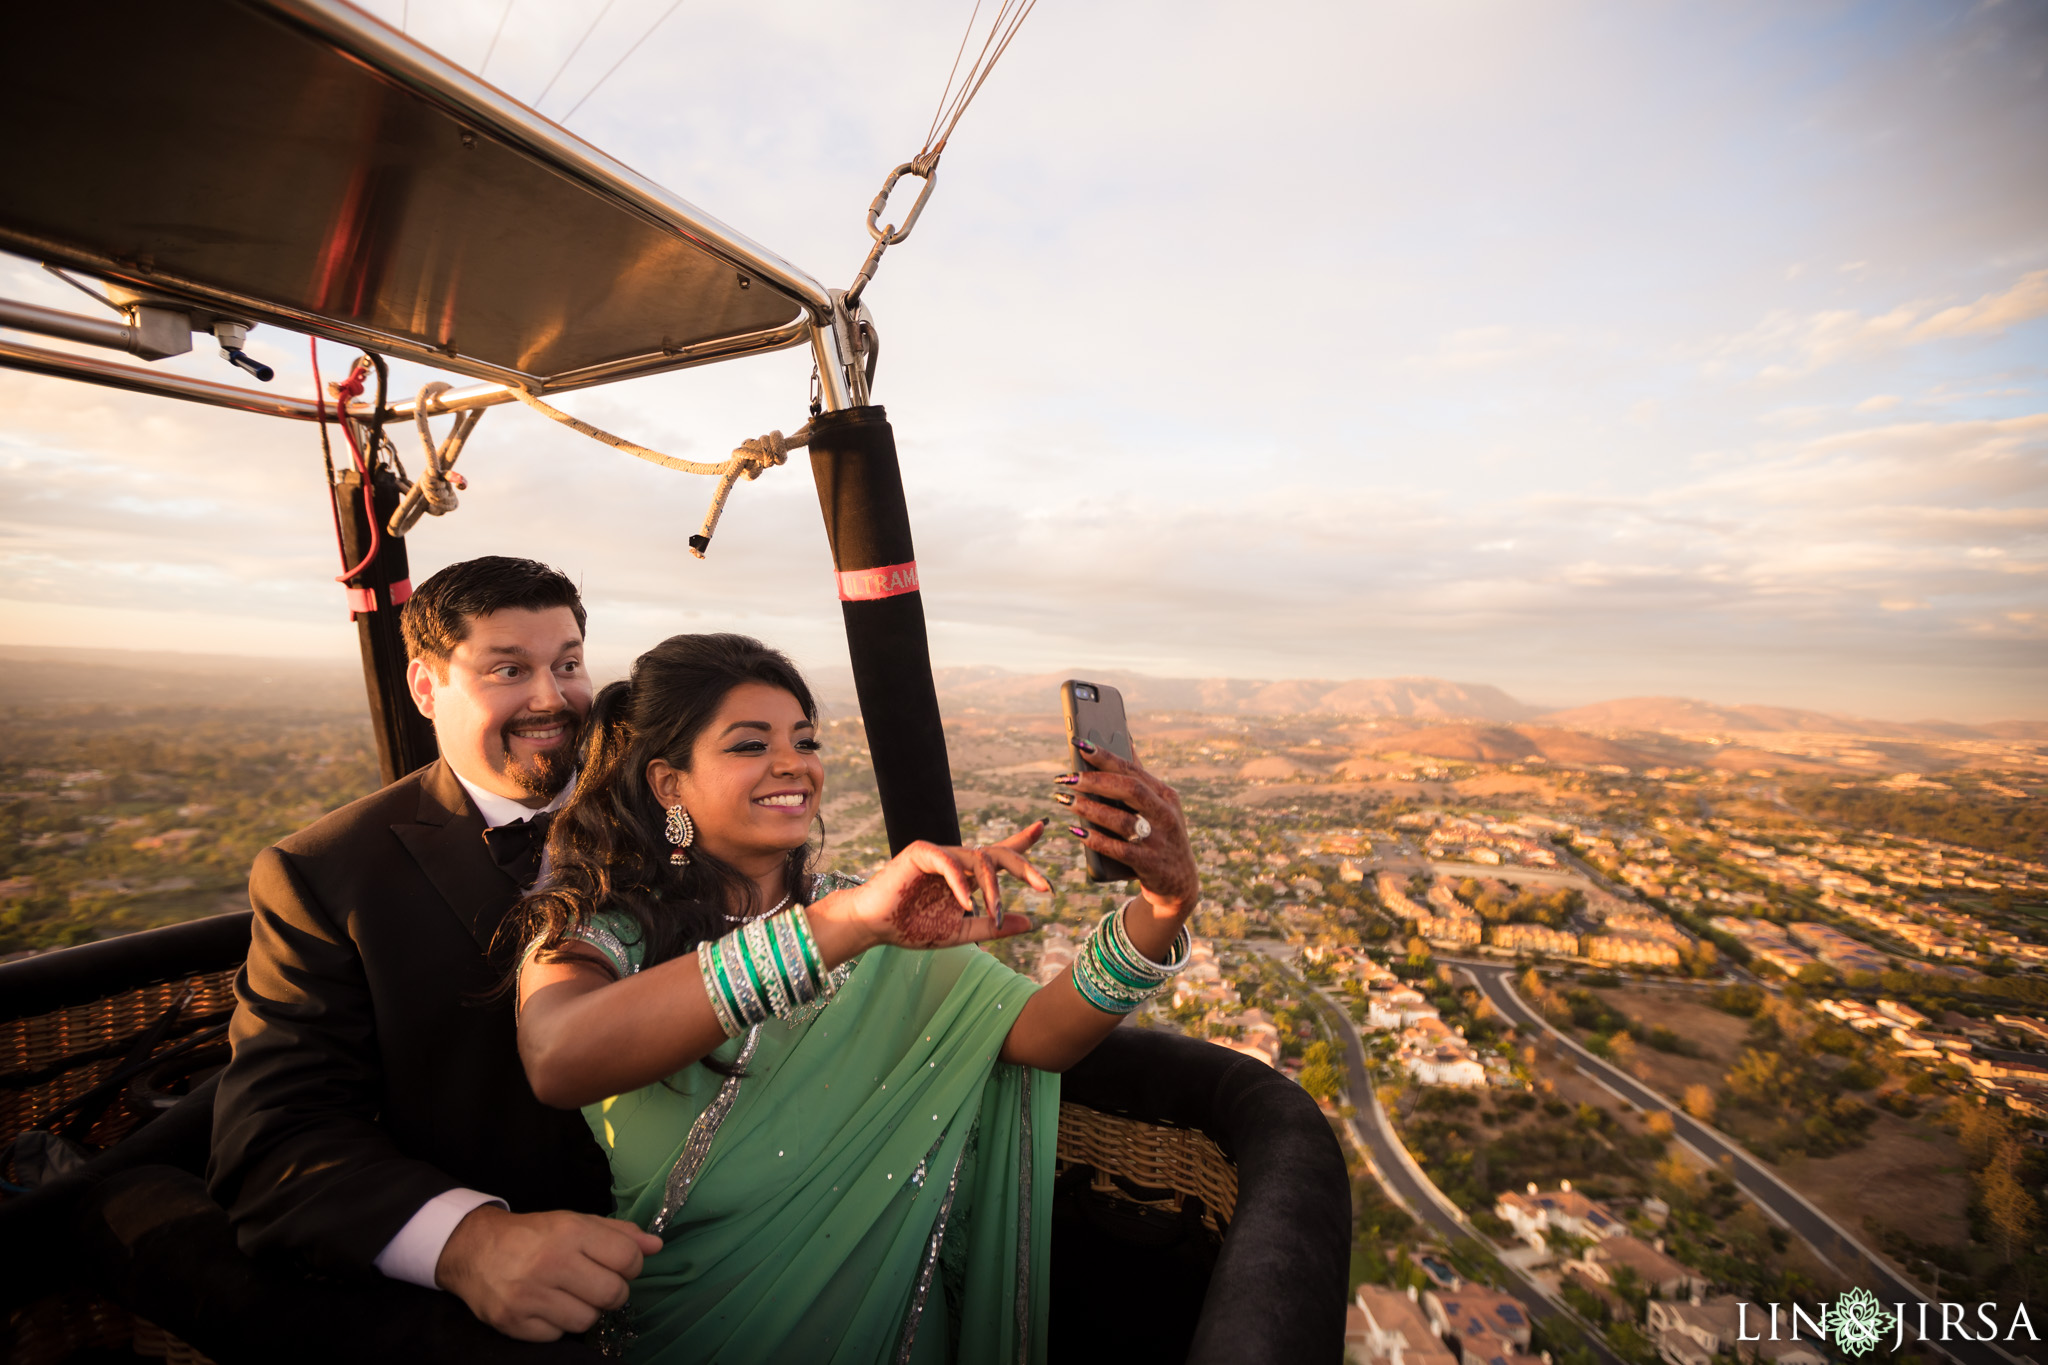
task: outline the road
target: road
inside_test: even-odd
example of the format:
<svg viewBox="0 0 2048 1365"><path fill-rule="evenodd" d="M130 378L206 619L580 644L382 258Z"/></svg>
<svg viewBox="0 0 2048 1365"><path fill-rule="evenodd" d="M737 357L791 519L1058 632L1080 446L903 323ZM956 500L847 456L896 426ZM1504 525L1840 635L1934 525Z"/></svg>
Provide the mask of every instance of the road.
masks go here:
<svg viewBox="0 0 2048 1365"><path fill-rule="evenodd" d="M1360 1035L1343 1007L1316 988L1308 985L1324 1001L1326 1017L1341 1027L1348 1079L1347 1096L1359 1114L1349 1129L1371 1156L1381 1180L1398 1201L1451 1244L1480 1239L1452 1213L1449 1200L1422 1173L1400 1143L1374 1089ZM1507 1290L1525 1306L1533 1320L1570 1317L1513 1266L1502 1263L1508 1278ZM1291 948L1266 941L1246 940L1240 946L1255 948L1291 970ZM1589 1332L1584 1337L1602 1365L1625 1365Z"/></svg>
<svg viewBox="0 0 2048 1365"><path fill-rule="evenodd" d="M1512 967L1468 960L1453 960L1474 978L1491 1003L1519 1027L1546 1031L1563 1043L1581 1071L1638 1109L1668 1111L1677 1137L1699 1155L1729 1175L1761 1208L1810 1244L1823 1259L1837 1267L1851 1282L1872 1290L1883 1304L1907 1303L1910 1323L1917 1315L1912 1306L1927 1297L1848 1232L1798 1194L1733 1140L1692 1118L1659 1093L1597 1057L1541 1017L1512 989ZM2016 1358L1988 1343L1954 1341L1933 1344L1964 1365L2016 1365ZM1930 1313L1929 1322L1939 1321L1939 1309Z"/></svg>

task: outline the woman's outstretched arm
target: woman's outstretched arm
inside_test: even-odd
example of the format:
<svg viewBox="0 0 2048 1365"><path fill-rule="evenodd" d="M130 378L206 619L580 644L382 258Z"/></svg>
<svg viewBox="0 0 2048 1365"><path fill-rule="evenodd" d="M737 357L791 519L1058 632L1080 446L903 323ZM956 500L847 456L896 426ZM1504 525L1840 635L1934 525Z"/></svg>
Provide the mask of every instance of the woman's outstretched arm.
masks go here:
<svg viewBox="0 0 2048 1365"><path fill-rule="evenodd" d="M1088 820L1116 833L1072 827L1071 832L1087 847L1126 864L1138 874L1141 891L1125 911L1125 925L1133 945L1150 961L1165 962L1177 935L1193 913L1199 898L1198 874L1178 793L1135 761L1127 762L1104 750L1090 754L1099 771L1065 775L1057 780L1064 790L1057 796ZM1087 1003L1067 972L1037 991L1020 1011L1002 1049L1001 1060L1049 1071L1064 1071L1089 1054L1125 1017L1107 1013ZM1135 844L1124 837L1135 832L1140 814L1151 825L1151 834ZM1136 815L1102 803L1097 797L1121 800L1135 809Z"/></svg>
<svg viewBox="0 0 2048 1365"><path fill-rule="evenodd" d="M726 1038L705 992L696 952L619 979L597 949L575 941L528 959L519 976L519 1051L533 1092L544 1104L571 1109L651 1084L709 1055ZM823 898L806 911L814 938L828 970L879 944L936 948L1012 935L1032 927L1023 915L972 914L976 892L997 906L996 875L1005 870L1043 891L1050 888L1018 853L1007 848L959 849L918 842L907 847L870 881Z"/></svg>

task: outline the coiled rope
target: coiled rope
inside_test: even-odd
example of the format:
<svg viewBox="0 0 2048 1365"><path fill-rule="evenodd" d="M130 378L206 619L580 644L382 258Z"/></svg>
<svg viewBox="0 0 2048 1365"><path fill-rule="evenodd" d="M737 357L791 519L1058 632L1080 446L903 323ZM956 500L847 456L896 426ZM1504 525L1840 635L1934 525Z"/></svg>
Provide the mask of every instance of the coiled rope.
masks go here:
<svg viewBox="0 0 2048 1365"><path fill-rule="evenodd" d="M392 515L386 531L393 536L404 536L423 515L443 516L459 505L458 491L467 489L466 479L452 469L473 429L484 414L482 408L472 408L457 412L453 428L445 441L436 446L429 423L431 401L450 390L452 385L437 381L424 385L416 400L415 421L424 448L426 464L421 480L406 485L401 503Z"/></svg>
<svg viewBox="0 0 2048 1365"><path fill-rule="evenodd" d="M741 476L751 481L766 470L786 463L790 451L806 446L812 430L809 422L787 437L778 430L741 443L725 461L714 463L685 460L642 446L593 425L550 405L533 394L514 387L510 392L528 407L588 437L649 462L681 472L719 478L700 532L688 538L692 555L703 559L732 489Z"/></svg>

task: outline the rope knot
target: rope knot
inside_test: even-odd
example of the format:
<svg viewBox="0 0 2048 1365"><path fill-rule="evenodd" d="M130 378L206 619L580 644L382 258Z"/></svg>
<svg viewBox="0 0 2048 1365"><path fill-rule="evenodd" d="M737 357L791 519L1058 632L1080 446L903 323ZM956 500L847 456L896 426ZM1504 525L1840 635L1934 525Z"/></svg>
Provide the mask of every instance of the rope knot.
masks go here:
<svg viewBox="0 0 2048 1365"><path fill-rule="evenodd" d="M453 429L445 441L436 444L428 423L428 414L434 400L451 389L447 383L435 381L423 386L416 401L415 420L424 449L426 467L418 483L407 485L402 501L389 522L388 531L394 536L403 536L424 515L443 516L459 507L458 492L467 490L466 478L453 467L483 411L475 407L457 413Z"/></svg>
<svg viewBox="0 0 2048 1365"><path fill-rule="evenodd" d="M774 430L764 436L746 440L733 452L732 463L751 481L770 468L781 466L787 462L790 446L780 430Z"/></svg>
<svg viewBox="0 0 2048 1365"><path fill-rule="evenodd" d="M688 543L693 557L704 558L730 492L740 477L753 480L766 470L786 463L790 451L805 446L810 436L810 425L806 425L787 437L777 429L763 436L746 440L736 447L720 471L720 478L699 534L689 537Z"/></svg>

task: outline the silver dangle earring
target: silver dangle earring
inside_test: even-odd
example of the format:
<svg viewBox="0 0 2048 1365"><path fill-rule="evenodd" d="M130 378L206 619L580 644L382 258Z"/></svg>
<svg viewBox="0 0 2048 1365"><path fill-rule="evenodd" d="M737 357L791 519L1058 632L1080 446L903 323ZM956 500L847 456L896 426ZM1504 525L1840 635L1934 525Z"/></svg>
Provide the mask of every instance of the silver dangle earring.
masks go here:
<svg viewBox="0 0 2048 1365"><path fill-rule="evenodd" d="M691 859L686 850L694 840L694 823L681 804L667 809L665 832L668 841L676 847L669 857L670 865L679 868L689 865Z"/></svg>

